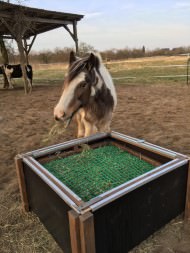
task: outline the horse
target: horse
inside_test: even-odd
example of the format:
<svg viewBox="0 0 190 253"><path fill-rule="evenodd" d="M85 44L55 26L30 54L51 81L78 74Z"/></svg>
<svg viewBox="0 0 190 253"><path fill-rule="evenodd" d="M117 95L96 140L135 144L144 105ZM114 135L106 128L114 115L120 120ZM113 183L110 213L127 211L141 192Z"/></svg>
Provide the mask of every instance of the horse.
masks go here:
<svg viewBox="0 0 190 253"><path fill-rule="evenodd" d="M115 88L111 76L102 61L100 54L92 52L87 56L83 58L78 58L72 50L70 56L68 72L65 77L62 94L57 104L54 109L54 116L55 120L63 122L66 129L68 127L73 117L75 116L78 127L77 136L79 138L89 136L98 132L109 132L113 113L117 104L117 97Z"/></svg>
<svg viewBox="0 0 190 253"><path fill-rule="evenodd" d="M0 74L6 73L4 74L6 75L9 85L10 88L14 88L12 83L11 80L13 78L21 78L23 76L21 66L20 64L15 65L5 64L1 66L1 69ZM30 88L32 88L32 84L33 74L32 66L30 65L26 65L25 67L28 81L30 86Z"/></svg>

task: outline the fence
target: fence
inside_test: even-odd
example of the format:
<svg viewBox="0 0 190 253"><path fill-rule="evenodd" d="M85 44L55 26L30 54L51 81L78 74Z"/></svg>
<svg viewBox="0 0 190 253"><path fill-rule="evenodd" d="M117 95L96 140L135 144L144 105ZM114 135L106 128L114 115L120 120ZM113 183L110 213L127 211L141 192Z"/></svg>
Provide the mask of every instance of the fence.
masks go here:
<svg viewBox="0 0 190 253"><path fill-rule="evenodd" d="M113 74L113 80L120 83L126 79L127 80L134 81L132 82L144 81L148 82L148 80L151 82L155 82L155 79L159 80L164 79L168 81L174 81L178 80L179 81L183 79L186 83L188 86L189 82L190 71L189 68L190 62L190 58L188 54L188 58L184 58L185 64L175 64L153 65L147 64L147 62L143 65L141 61L139 61L139 66L135 67L137 69L128 67L129 64L130 66L130 60L125 62L126 67L126 71L123 71L123 64L122 62L118 62L107 64L108 67ZM111 64L115 64L119 66L119 65L122 67L117 67L118 72L113 69L115 68L110 67ZM151 57L150 60L151 62ZM134 74L136 75L131 75Z"/></svg>
<svg viewBox="0 0 190 253"><path fill-rule="evenodd" d="M190 62L190 58L189 54L187 59L187 56L165 57L151 57L135 59L130 59L122 61L109 62L105 63L109 70L111 74L115 84L140 84L171 83L184 83L189 84L190 80L190 72L189 68ZM59 63L60 64L50 64L46 65L36 64L33 65L34 73L34 86L40 84L50 84L63 83L64 77L67 70L67 65ZM17 80L13 79L13 84L21 86L22 84L22 79ZM0 75L0 87L4 86L3 85L3 77L4 76Z"/></svg>

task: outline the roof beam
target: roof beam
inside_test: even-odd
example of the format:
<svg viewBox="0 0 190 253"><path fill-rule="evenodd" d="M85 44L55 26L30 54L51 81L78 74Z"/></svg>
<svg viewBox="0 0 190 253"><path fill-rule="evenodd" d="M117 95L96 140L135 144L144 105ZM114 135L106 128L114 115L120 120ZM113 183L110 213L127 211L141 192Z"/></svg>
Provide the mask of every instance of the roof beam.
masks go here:
<svg viewBox="0 0 190 253"><path fill-rule="evenodd" d="M65 25L72 24L72 21L68 21L56 19L49 18L51 19L43 18L38 18L34 17L30 18L27 17L26 19L31 21L34 22L43 23L56 24Z"/></svg>
<svg viewBox="0 0 190 253"><path fill-rule="evenodd" d="M47 18L30 17L28 17L26 16L25 18L27 22L28 21L40 23L58 24L63 25L73 24L73 21L56 19L50 18L49 19ZM0 11L0 17L5 18L10 18L12 21L13 15L7 12L7 13L5 12L1 13Z"/></svg>
<svg viewBox="0 0 190 253"><path fill-rule="evenodd" d="M2 37L0 34L0 38L5 39L14 39L13 36L6 35L2 35Z"/></svg>
<svg viewBox="0 0 190 253"><path fill-rule="evenodd" d="M13 38L16 39L16 37L13 29L12 26L11 26L6 22L7 21L3 19L5 18L1 18L1 22L3 23L10 33Z"/></svg>

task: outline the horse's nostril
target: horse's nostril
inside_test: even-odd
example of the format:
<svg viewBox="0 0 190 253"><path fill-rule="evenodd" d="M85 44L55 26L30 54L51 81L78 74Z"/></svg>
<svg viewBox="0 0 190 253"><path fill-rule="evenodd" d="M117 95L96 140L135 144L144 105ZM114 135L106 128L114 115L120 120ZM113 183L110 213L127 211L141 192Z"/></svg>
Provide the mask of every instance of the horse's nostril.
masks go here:
<svg viewBox="0 0 190 253"><path fill-rule="evenodd" d="M56 116L53 118L57 121L61 120Z"/></svg>
<svg viewBox="0 0 190 253"><path fill-rule="evenodd" d="M54 119L57 121L59 121L63 119L65 115L64 111L61 116L61 114L59 114L59 118L57 115L54 115Z"/></svg>

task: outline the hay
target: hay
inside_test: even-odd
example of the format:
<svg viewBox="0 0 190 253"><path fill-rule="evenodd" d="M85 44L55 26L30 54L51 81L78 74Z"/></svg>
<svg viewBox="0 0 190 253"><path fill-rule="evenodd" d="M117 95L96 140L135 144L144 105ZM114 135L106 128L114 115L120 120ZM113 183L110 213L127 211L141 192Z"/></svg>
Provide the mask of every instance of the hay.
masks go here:
<svg viewBox="0 0 190 253"><path fill-rule="evenodd" d="M45 168L66 185L85 201L87 201L99 195L104 192L120 185L153 169L153 165L152 165L137 157L130 154L126 151L121 150L117 147L109 145L111 146L106 146L95 149L90 149L86 146L81 153L62 158L43 164Z"/></svg>
<svg viewBox="0 0 190 253"><path fill-rule="evenodd" d="M41 141L43 142L47 142L52 140L54 136L58 136L64 134L67 129L67 127L68 125L62 123L64 122L56 122L51 128L48 134L44 136L43 140Z"/></svg>

